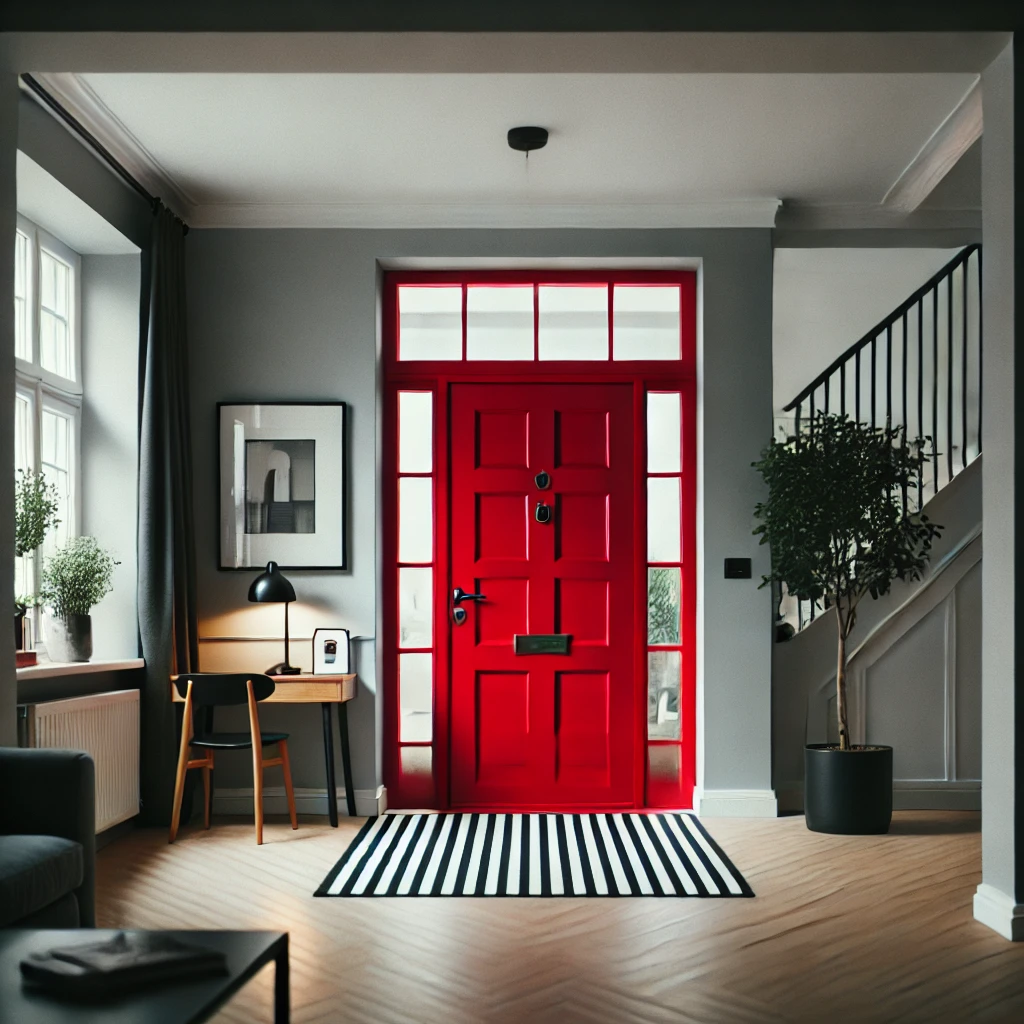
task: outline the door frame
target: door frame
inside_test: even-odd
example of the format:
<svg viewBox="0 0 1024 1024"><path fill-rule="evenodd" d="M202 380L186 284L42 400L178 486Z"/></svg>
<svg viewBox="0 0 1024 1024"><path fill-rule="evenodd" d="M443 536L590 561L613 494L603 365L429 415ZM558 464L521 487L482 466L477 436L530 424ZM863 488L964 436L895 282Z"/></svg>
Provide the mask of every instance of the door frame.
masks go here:
<svg viewBox="0 0 1024 1024"><path fill-rule="evenodd" d="M634 661L635 725L634 807L691 807L696 777L697 713L696 702L696 484L697 476L696 271L582 271L512 270L477 272L386 272L383 281L382 331L383 351L381 486L383 539L381 553L382 635L376 651L382 660L383 704L383 772L389 807L450 809L450 753L451 637L446 623L451 580L450 522L449 407L453 383L556 384L623 384L632 386L634 437L635 595L633 628L642 640L636 643ZM465 361L466 291L463 287L463 361L399 361L398 356L398 287L404 284L681 284L681 359L658 361ZM680 766L676 785L650 786L648 777L647 702L647 465L646 394L649 390L681 393L681 541L683 553L682 586L681 658L680 716L693 727L681 730L681 741L651 742L650 747L678 747ZM433 397L433 500L434 504L433 617L433 737L431 743L399 743L398 656L398 394L403 391L430 392ZM430 747L431 772L404 772L402 766L403 748Z"/></svg>

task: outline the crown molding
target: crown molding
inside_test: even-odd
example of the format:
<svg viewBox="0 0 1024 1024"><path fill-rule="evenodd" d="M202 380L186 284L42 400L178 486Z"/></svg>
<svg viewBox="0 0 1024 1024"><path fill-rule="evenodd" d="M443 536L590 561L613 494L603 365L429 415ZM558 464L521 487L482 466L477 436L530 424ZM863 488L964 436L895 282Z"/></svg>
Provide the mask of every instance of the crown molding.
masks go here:
<svg viewBox="0 0 1024 1024"><path fill-rule="evenodd" d="M869 229L898 230L981 230L981 211L977 209L957 209L923 208L908 212L893 207L870 203L822 205L791 203L786 202L779 212L776 227L783 231L811 231Z"/></svg>
<svg viewBox="0 0 1024 1024"><path fill-rule="evenodd" d="M248 203L200 205L193 208L188 222L196 228L348 228L352 229L579 228L613 229L620 228L773 228L780 201L770 199L703 203L651 204L584 203L580 204L344 203Z"/></svg>
<svg viewBox="0 0 1024 1024"><path fill-rule="evenodd" d="M940 125L892 185L882 200L883 207L902 213L911 213L918 208L983 132L982 88L979 78Z"/></svg>
<svg viewBox="0 0 1024 1024"><path fill-rule="evenodd" d="M196 201L173 177L161 163L121 121L80 75L73 73L33 73L35 80L71 113L147 191L158 198L183 220L189 223Z"/></svg>

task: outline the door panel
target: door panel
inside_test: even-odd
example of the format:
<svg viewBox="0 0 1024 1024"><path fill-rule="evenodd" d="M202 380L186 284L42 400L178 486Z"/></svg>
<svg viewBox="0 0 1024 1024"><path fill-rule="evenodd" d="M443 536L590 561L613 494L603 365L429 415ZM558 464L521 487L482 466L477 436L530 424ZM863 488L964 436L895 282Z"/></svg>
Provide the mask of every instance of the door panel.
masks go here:
<svg viewBox="0 0 1024 1024"><path fill-rule="evenodd" d="M453 384L451 391L451 586L486 595L482 603L465 602L466 623L452 626L450 790L452 806L597 806L633 804L636 771L643 771L637 748L634 612L635 523L634 519L633 388L628 385L547 385ZM520 634L571 633L569 654L516 655L512 638ZM550 508L550 522L537 521L538 503ZM543 471L550 475L550 487L539 488L534 478Z"/></svg>

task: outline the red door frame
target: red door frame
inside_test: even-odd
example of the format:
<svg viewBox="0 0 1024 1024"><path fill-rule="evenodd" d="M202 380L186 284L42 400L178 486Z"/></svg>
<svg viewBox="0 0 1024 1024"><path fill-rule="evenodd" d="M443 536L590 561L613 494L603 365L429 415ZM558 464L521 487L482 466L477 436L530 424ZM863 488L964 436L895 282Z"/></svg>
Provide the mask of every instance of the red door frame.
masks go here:
<svg viewBox="0 0 1024 1024"><path fill-rule="evenodd" d="M658 786L660 806L690 807L696 778L696 407L696 273L692 271L517 271L481 272L389 272L384 275L382 305L383 416L381 472L383 541L382 566L383 631L377 655L383 659L383 769L389 807L449 808L450 635L447 610L450 585L449 514L450 483L448 437L450 386L455 383L620 383L633 385L634 453L634 506L636 543L634 629L644 642L636 644L635 687L637 765L634 775L635 807L648 807L647 702L646 391L669 391L681 393L682 511L682 670L680 696L680 719L693 725L681 730L679 788ZM463 361L399 361L398 356L398 287L404 284L528 284L679 284L681 288L681 359L674 361L466 361L466 288L462 289ZM405 776L400 767L398 689L398 393L413 390L433 394L434 601L433 634L434 676L433 735L432 748L432 777ZM611 350L613 288L609 288L609 357Z"/></svg>

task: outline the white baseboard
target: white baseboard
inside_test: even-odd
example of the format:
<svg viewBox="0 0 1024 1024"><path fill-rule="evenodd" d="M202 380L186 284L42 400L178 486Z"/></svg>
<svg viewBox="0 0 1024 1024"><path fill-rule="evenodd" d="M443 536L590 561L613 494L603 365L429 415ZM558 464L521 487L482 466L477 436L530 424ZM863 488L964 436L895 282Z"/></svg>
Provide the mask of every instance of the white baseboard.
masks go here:
<svg viewBox="0 0 1024 1024"><path fill-rule="evenodd" d="M949 781L939 780L895 780L893 784L893 810L981 810L981 783L977 780ZM798 780L778 784L777 791L780 811L803 813L803 783Z"/></svg>
<svg viewBox="0 0 1024 1024"><path fill-rule="evenodd" d="M705 790L695 789L694 794L694 809L699 816L746 817L776 817L778 813L778 805L775 792L771 790Z"/></svg>
<svg viewBox="0 0 1024 1024"><path fill-rule="evenodd" d="M993 886L983 883L978 885L973 901L974 918L1010 941L1024 941L1024 904L1016 904L1012 898Z"/></svg>
<svg viewBox="0 0 1024 1024"><path fill-rule="evenodd" d="M253 788L215 788L213 799L213 814L253 816ZM328 811L327 792L325 788L295 788L296 813L303 814L327 815ZM386 788L381 786L374 790L355 790L356 815L362 817L376 817L386 809ZM288 809L283 786L264 787L263 796L264 814L287 815ZM339 813L343 816L348 815L344 789L338 789L336 796Z"/></svg>

